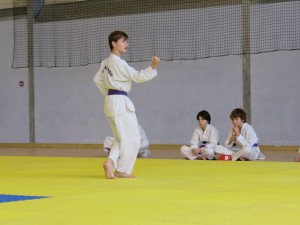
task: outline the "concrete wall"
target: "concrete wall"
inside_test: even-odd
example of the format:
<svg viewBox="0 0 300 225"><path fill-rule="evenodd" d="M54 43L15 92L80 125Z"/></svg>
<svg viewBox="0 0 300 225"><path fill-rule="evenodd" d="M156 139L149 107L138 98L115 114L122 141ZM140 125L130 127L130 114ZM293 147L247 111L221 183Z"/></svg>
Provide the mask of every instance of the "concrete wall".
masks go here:
<svg viewBox="0 0 300 225"><path fill-rule="evenodd" d="M199 111L205 109L212 114L212 124L219 129L222 143L224 141L231 126L229 115L232 109L242 106L242 60L240 56L228 56L199 60L177 61L163 61L158 69L159 75L152 81L142 84L134 84L129 96L135 104L139 121L146 131L151 143L156 144L184 144L189 142L194 129L197 125L196 116ZM92 80L99 67L97 64L83 67L63 68L35 68L35 105L36 143L102 143L105 136L112 134L108 122L103 113L103 98ZM252 91L252 124L256 130L261 144L270 145L300 145L298 124L300 111L299 101L300 67L299 61L300 51L291 51L251 55ZM13 49L13 23L12 19L0 20L0 142L11 142L16 143L29 142L28 99L28 69L11 69ZM129 63L137 69L142 69L148 66L149 62ZM24 87L19 87L19 81L25 81Z"/></svg>

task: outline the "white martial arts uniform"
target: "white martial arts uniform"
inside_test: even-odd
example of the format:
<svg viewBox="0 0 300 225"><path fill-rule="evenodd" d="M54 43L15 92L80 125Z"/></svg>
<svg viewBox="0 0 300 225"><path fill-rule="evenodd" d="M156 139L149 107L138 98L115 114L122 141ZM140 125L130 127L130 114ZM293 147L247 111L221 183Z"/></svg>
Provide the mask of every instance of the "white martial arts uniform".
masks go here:
<svg viewBox="0 0 300 225"><path fill-rule="evenodd" d="M110 53L110 56L102 62L99 70L94 78L94 82L105 97L104 104L104 111L110 123L114 137L116 139L111 148L109 158L113 160L116 171L124 173L131 174L134 166L140 145L140 135L138 129L138 123L135 112L135 108L131 100L126 95L120 94L107 95L109 90L113 90L122 91L127 93L130 91L132 82L140 83L151 80L157 75L157 71L150 66L144 70L138 71L128 65L126 61L122 60L119 56Z"/></svg>
<svg viewBox="0 0 300 225"><path fill-rule="evenodd" d="M141 139L140 142L140 146L137 157L148 157L150 154L149 145L149 141L143 128L139 125L139 131ZM109 137L106 137L103 143L104 151L109 154L111 148L115 140L115 138L113 137L107 136Z"/></svg>
<svg viewBox="0 0 300 225"><path fill-rule="evenodd" d="M203 153L206 158L211 159L215 158L214 157L214 146L218 145L219 139L219 134L218 130L214 127L211 125L209 123L204 131L199 127L197 127L194 131L193 135L190 142L190 146L182 146L180 150L180 151L185 158L192 160L197 158L201 155L196 155L196 156L192 153L192 149L197 148L204 148L205 152Z"/></svg>
<svg viewBox="0 0 300 225"><path fill-rule="evenodd" d="M225 142L225 146L223 146L219 145L214 148L216 154L219 154L232 155L238 151L242 150L241 155L241 157L245 158L249 160L264 160L265 156L261 153L258 144L258 139L255 131L251 125L247 123L244 123L242 127L240 135L236 138L237 139L230 144L229 143L230 139L232 135L232 130L230 130L227 140Z"/></svg>

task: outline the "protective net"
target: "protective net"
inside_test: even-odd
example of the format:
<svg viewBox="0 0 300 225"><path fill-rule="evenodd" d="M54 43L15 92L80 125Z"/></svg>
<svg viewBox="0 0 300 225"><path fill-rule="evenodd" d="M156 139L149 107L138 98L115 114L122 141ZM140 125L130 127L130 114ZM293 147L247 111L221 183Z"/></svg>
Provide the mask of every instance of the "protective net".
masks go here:
<svg viewBox="0 0 300 225"><path fill-rule="evenodd" d="M163 60L186 60L229 55L258 53L282 50L300 50L300 1L276 0L150 0L90 0L86 1L78 0L32 0L32 4L28 8L25 0L14 0L14 54L12 66L16 68L28 67L28 58L33 57L34 67L56 67L79 66L100 62L107 57L110 51L108 43L108 35L115 30L125 31L129 37L129 49L123 58L129 62L150 60L152 55L157 55Z"/></svg>

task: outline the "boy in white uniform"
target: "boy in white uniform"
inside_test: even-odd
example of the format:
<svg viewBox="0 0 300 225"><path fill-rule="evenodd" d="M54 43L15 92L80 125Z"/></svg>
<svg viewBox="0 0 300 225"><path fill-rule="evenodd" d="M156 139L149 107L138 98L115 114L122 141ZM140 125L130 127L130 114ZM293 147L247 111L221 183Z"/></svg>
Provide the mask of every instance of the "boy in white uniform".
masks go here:
<svg viewBox="0 0 300 225"><path fill-rule="evenodd" d="M156 56L152 57L151 66L141 71L137 71L128 65L126 61L122 60L120 56L127 52L128 44L128 35L121 31L114 31L109 35L108 39L111 52L110 56L101 62L100 68L94 78L94 82L105 97L104 104L104 111L110 123L115 140L112 146L108 158L103 165L105 175L107 179L113 179L118 177L123 178L132 178L132 172L136 159L140 145L140 135L138 129L138 123L135 112L135 107L127 95L131 88L131 82L141 83L153 79L157 74L156 68L161 60Z"/></svg>
<svg viewBox="0 0 300 225"><path fill-rule="evenodd" d="M149 141L143 128L139 125L139 131L141 139L140 142L140 146L137 157L142 157L142 158L150 156L149 143ZM104 149L103 148L104 152L105 152L109 154L112 146L115 141L115 138L109 136L105 138L103 145Z"/></svg>
<svg viewBox="0 0 300 225"><path fill-rule="evenodd" d="M210 160L214 158L214 146L218 145L219 139L219 133L217 129L211 125L210 126L211 117L209 113L207 111L203 110L198 113L196 118L197 118L199 125L199 127L195 128L193 135L190 142L190 146L182 146L180 150L181 153L185 158L190 160L199 159L205 160L208 159Z"/></svg>
<svg viewBox="0 0 300 225"><path fill-rule="evenodd" d="M225 146L220 146L222 145L215 146L215 158L218 159L220 154L232 155L232 160L234 161L238 159L243 160L264 160L265 156L261 153L258 144L258 139L255 131L251 125L246 122L246 112L240 108L236 108L231 112L230 116L233 126L229 133L227 140L225 142Z"/></svg>

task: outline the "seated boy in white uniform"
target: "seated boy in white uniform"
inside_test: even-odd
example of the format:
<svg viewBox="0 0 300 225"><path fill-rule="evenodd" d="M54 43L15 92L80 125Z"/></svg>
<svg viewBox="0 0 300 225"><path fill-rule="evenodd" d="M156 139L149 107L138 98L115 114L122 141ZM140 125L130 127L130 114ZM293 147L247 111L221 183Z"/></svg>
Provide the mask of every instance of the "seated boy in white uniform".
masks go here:
<svg viewBox="0 0 300 225"><path fill-rule="evenodd" d="M210 160L214 159L214 146L218 145L219 139L219 133L217 129L211 125L210 124L211 120L211 116L210 115L207 111L203 110L198 113L196 118L198 121L199 127L195 128L193 135L190 142L190 146L182 146L180 150L181 153L186 159L191 160L198 159L202 160L206 160L206 159Z"/></svg>
<svg viewBox="0 0 300 225"><path fill-rule="evenodd" d="M137 157L146 157L150 156L149 143L149 141L143 128L140 125L138 126L141 139L140 142L140 146ZM103 149L108 155L109 153L114 141L115 141L115 138L109 136L105 138L103 145L104 149Z"/></svg>
<svg viewBox="0 0 300 225"><path fill-rule="evenodd" d="M258 139L255 131L251 125L246 122L246 112L240 108L236 108L231 112L230 116L233 126L230 131L227 139L225 142L225 146L219 145L215 146L214 150L215 152L215 159L219 159L221 155L228 155L232 156L232 160L234 161L238 159L243 160L264 160L265 156L261 153L258 144Z"/></svg>

